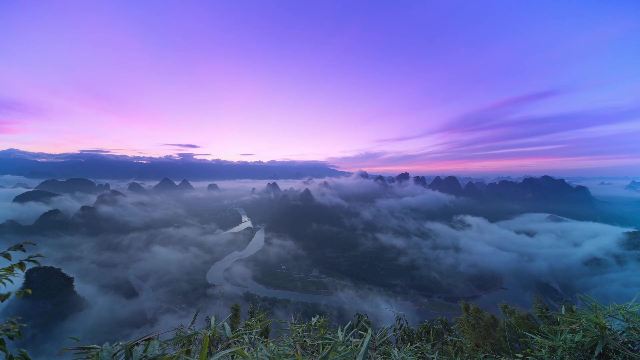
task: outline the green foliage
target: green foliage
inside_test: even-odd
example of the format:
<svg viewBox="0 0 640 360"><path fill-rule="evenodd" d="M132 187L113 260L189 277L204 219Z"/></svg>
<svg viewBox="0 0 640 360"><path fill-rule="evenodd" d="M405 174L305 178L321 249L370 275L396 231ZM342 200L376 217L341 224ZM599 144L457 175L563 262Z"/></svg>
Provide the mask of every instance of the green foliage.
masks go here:
<svg viewBox="0 0 640 360"><path fill-rule="evenodd" d="M14 284L14 280L22 275L27 269L28 264L41 265L36 259L44 257L41 254L31 255L13 262L14 253L27 253L25 245L36 245L30 242L25 242L9 247L7 250L0 252L0 256L12 263L4 267L0 268L0 285L5 289L8 283ZM23 336L20 329L26 325L20 323L18 318L10 318L0 325L0 351L6 360L11 360L15 359L26 360L31 359L25 351L20 349L17 353L12 353L8 348L7 339L11 341L18 339L22 340ZM31 289L22 289L12 292L0 292L0 302L4 302L10 299L14 295L20 298L26 293L31 294Z"/></svg>
<svg viewBox="0 0 640 360"><path fill-rule="evenodd" d="M563 307L561 312L557 314L555 324L541 327L540 331L532 335L532 354L536 356L557 359L573 358L580 359L615 359L640 358L640 320L639 315L640 305L633 301L622 305L614 304L604 305L589 296L580 296L582 306Z"/></svg>
<svg viewBox="0 0 640 360"><path fill-rule="evenodd" d="M462 300L461 305L463 315L457 318L455 326L459 336L465 339L464 346L467 353L480 354L503 353L506 342L505 333L501 331L498 318L493 314L485 312L477 304L470 304Z"/></svg>
<svg viewBox="0 0 640 360"><path fill-rule="evenodd" d="M472 304L461 302L462 315L453 321L443 318L428 321L415 328L403 317L398 315L394 324L375 328L365 314L355 314L355 320L344 325L333 324L326 318L317 316L308 321L300 321L294 318L289 321L274 320L256 304L250 304L247 318L242 324L240 307L237 303L230 308L231 316L219 322L215 317L207 318L207 325L199 330L195 325L199 310L189 325L177 327L167 339L161 340L161 334L149 335L130 342L69 348L63 351L75 354L77 359L157 360L162 359L206 360L221 359L358 359L558 359L635 359L640 357L640 329L639 308L635 301L621 305L613 304L606 306L589 297L580 297L582 305L565 307L562 311L554 312L539 298L534 299L533 312L524 312L505 304L499 305L502 314L500 318ZM279 323L281 328L273 330L270 325ZM271 333L278 334L274 339Z"/></svg>
<svg viewBox="0 0 640 360"><path fill-rule="evenodd" d="M231 307L230 312L231 312L229 320L229 325L231 329L231 330L235 331L236 330L240 327L242 320L241 312L241 308L240 304L236 303L234 303Z"/></svg>
<svg viewBox="0 0 640 360"><path fill-rule="evenodd" d="M248 318L245 323L245 327L254 327L258 326L262 323L266 323L266 325L262 327L259 336L268 341L271 329L270 324L266 322L269 314L260 308L259 304L251 303L248 313Z"/></svg>

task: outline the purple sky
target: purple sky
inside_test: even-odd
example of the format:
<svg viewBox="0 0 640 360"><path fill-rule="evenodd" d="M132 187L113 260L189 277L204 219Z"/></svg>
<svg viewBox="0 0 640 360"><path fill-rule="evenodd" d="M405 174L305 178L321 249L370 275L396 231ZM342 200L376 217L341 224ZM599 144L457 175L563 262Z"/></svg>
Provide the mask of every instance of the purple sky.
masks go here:
<svg viewBox="0 0 640 360"><path fill-rule="evenodd" d="M54 153L90 150L131 155L157 156L189 152L204 158L234 160L325 160L347 171L362 168L372 172L453 173L566 173L590 175L640 175L640 1L563 2L555 1L201 1L126 1L0 1L0 147Z"/></svg>

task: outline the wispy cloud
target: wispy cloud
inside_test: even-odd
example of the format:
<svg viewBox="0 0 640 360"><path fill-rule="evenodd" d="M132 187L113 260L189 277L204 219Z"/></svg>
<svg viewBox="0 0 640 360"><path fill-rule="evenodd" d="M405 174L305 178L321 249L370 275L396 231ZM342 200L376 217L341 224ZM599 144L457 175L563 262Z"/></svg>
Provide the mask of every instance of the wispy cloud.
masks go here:
<svg viewBox="0 0 640 360"><path fill-rule="evenodd" d="M7 98L0 97L0 117L4 114L9 114L16 115L14 114L30 115L39 113L42 110L41 107L35 105L28 102Z"/></svg>
<svg viewBox="0 0 640 360"><path fill-rule="evenodd" d="M162 146L167 146L181 148L185 148L192 149L201 148L201 146L193 144L162 144Z"/></svg>
<svg viewBox="0 0 640 360"><path fill-rule="evenodd" d="M85 150L81 150L77 151L80 153L97 154L111 154L116 150L121 150L119 149L83 149Z"/></svg>
<svg viewBox="0 0 640 360"><path fill-rule="evenodd" d="M559 161L567 161L566 168L580 166L584 168L607 167L607 159L614 157L616 163L620 163L622 157L627 157L630 163L640 158L640 148L635 141L640 135L640 106L588 109L569 112L543 113L535 110L540 102L564 94L558 91L549 90L500 100L431 128L410 135L378 140L374 149L340 157L334 157L327 160L350 170L362 168L394 171L403 167L429 171L437 169L478 170L496 171L507 167L556 168Z"/></svg>
<svg viewBox="0 0 640 360"><path fill-rule="evenodd" d="M16 122L4 121L0 121L0 134L11 134L20 133L21 131L20 129L16 128L17 123Z"/></svg>
<svg viewBox="0 0 640 360"><path fill-rule="evenodd" d="M253 156L256 154L248 153L243 153L239 155L243 156Z"/></svg>
<svg viewBox="0 0 640 360"><path fill-rule="evenodd" d="M496 154L514 152L518 152L535 151L553 149L560 148L568 145L551 145L549 146L526 147L524 148L517 148L498 150L482 152L475 153L474 155L492 154Z"/></svg>
<svg viewBox="0 0 640 360"><path fill-rule="evenodd" d="M197 156L209 156L212 154L208 154L188 153L177 153L176 155L181 159L193 159Z"/></svg>
<svg viewBox="0 0 640 360"><path fill-rule="evenodd" d="M401 142L423 138L436 135L465 132L477 131L498 126L508 120L510 116L527 106L559 95L561 92L554 90L546 90L548 91L536 92L512 97L499 100L458 117L451 119L438 128L424 130L412 135L380 139L376 140L377 143Z"/></svg>
<svg viewBox="0 0 640 360"><path fill-rule="evenodd" d="M26 102L4 97L0 97L0 134L4 135L17 134L25 132L25 130L21 125L21 119L39 114L43 111L41 108L31 103Z"/></svg>

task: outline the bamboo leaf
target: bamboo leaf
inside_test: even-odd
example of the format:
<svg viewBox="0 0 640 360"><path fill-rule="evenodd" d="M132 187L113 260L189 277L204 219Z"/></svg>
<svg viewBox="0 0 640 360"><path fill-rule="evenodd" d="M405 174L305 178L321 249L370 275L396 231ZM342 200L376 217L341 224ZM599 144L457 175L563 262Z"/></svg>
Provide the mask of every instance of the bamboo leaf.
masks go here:
<svg viewBox="0 0 640 360"><path fill-rule="evenodd" d="M365 360L367 356L370 341L371 337L371 329L369 329L366 336L361 350L357 358L357 360Z"/></svg>
<svg viewBox="0 0 640 360"><path fill-rule="evenodd" d="M205 335L203 339L203 344L200 352L199 359L200 360L207 360L207 356L209 343L209 336L207 335Z"/></svg>

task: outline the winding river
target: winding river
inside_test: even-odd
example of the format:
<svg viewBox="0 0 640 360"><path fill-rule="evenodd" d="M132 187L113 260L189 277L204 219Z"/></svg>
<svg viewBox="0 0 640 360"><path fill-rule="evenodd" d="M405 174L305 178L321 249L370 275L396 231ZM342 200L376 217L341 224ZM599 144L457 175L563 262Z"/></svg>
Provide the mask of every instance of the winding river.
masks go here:
<svg viewBox="0 0 640 360"><path fill-rule="evenodd" d="M333 305L344 305L345 301L356 300L362 301L361 297L342 296L305 294L291 291L270 289L263 286L250 279L242 279L234 278L235 285L225 279L224 274L225 270L229 269L237 261L251 256L261 249L265 244L265 229L263 225L256 233L246 248L241 251L234 251L213 265L207 273L206 279L211 285L221 286L224 291L230 291L236 293L250 292L265 297L275 297L281 299L328 304ZM253 226L253 224L246 214L243 209L237 209L241 214L243 218L243 222L239 225L227 231L226 233L237 232Z"/></svg>
<svg viewBox="0 0 640 360"><path fill-rule="evenodd" d="M280 299L349 307L357 306L357 310L376 315L381 319L387 319L384 321L392 321L397 311L416 311L415 306L407 301L387 297L381 294L362 292L344 292L337 295L320 295L300 293L291 291L270 289L248 278L233 278L233 283L228 282L224 276L225 270L231 268L236 261L250 257L265 246L265 227L261 226L245 249L233 252L214 264L207 273L206 279L210 284L218 286L222 291L239 294L250 292L263 297L274 297ZM243 223L226 232L238 232L254 225L242 209L237 209L243 217ZM423 313L423 316L430 318L435 316L435 313Z"/></svg>

